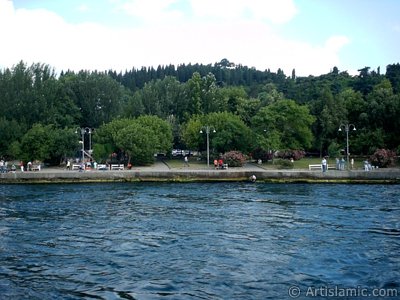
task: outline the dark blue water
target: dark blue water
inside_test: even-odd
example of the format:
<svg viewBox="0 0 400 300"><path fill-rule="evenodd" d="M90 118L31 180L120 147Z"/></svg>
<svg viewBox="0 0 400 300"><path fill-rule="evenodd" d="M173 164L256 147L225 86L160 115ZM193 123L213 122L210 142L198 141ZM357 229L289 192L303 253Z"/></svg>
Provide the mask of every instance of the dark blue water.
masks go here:
<svg viewBox="0 0 400 300"><path fill-rule="evenodd" d="M0 299L289 299L288 289L295 287L301 292L300 298L304 298L310 286L319 287L400 289L400 185L331 185L293 184L289 185L224 183L204 184L168 184L10 185L0 186Z"/></svg>

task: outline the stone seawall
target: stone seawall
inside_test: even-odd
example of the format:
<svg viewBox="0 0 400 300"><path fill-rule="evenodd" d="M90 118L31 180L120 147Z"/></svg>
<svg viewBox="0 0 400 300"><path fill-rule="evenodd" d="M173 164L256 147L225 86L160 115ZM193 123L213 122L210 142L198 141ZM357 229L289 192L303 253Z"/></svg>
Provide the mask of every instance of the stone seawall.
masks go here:
<svg viewBox="0 0 400 300"><path fill-rule="evenodd" d="M68 183L91 182L129 182L152 181L180 182L239 181L249 181L250 176L255 175L258 182L299 182L364 183L400 183L400 169L383 169L367 172L359 170L353 171L330 171L323 173L318 171L296 170L264 170L260 169L256 170L231 169L229 170L161 170L99 171L87 171L83 172L59 170L32 172L21 172L0 174L0 183L5 184L18 183Z"/></svg>

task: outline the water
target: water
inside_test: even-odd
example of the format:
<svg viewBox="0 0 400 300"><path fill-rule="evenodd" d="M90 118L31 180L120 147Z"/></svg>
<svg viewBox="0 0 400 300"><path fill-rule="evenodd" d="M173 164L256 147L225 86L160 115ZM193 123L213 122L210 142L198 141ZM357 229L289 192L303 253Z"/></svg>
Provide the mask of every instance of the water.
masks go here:
<svg viewBox="0 0 400 300"><path fill-rule="evenodd" d="M291 287L300 288L302 299L309 287L375 288L400 290L400 226L399 185L247 184L243 183L185 184L125 184L60 185L0 185L0 299L286 299L290 299L288 292Z"/></svg>

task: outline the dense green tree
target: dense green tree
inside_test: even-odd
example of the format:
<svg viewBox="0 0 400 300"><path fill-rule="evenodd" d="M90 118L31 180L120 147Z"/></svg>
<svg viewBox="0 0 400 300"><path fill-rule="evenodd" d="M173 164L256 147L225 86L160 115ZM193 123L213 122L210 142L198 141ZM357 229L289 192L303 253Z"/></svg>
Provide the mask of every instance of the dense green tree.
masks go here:
<svg viewBox="0 0 400 300"><path fill-rule="evenodd" d="M366 112L368 115L368 127L372 132L380 129L383 134L384 138L385 147L392 149L397 147L400 143L399 133L398 129L400 125L399 114L400 116L400 95L394 95L390 80L385 79L378 84L375 85L371 93L368 94L366 98L367 102L366 108Z"/></svg>
<svg viewBox="0 0 400 300"><path fill-rule="evenodd" d="M153 130L147 127L143 127L140 123L134 122L128 126L124 128L117 134L116 141L116 145L123 151L128 155L128 162L131 162L136 165L145 165L150 164L154 162L154 157L155 149L159 142L156 137Z"/></svg>
<svg viewBox="0 0 400 300"><path fill-rule="evenodd" d="M393 90L394 93L396 94L400 94L400 64L398 63L396 64L392 64L387 66L386 77L387 78L390 80Z"/></svg>
<svg viewBox="0 0 400 300"><path fill-rule="evenodd" d="M60 79L63 85L67 95L80 110L80 116L79 125L85 127L96 128L100 126L101 124L109 122L115 118L120 117L122 112L124 91L123 87L109 76L103 73L82 71L77 74L71 73L65 75Z"/></svg>
<svg viewBox="0 0 400 300"><path fill-rule="evenodd" d="M92 71L62 72L58 78L51 66L39 63L28 65L21 61L14 66L0 71L0 155L15 158L30 150L22 142L39 130L35 124L45 127L49 126L62 137L66 128L89 127L99 132L94 139L99 139L94 144L96 157L108 160L110 153L116 153L120 160L126 159L129 150L122 150L116 139L120 132L131 125L132 117L137 123L142 115L156 116L168 123L173 133L173 143L176 147L205 148L205 136L198 134L199 125L213 124L218 132L211 134L213 148L221 152L235 149L247 151L257 146L263 149L277 149L296 146L315 152L325 153L344 143L344 136L336 131L340 123L354 123L358 131L351 136L352 153L369 154L377 147L398 148L400 143L398 131L400 125L399 64L388 65L386 74L382 76L379 68L375 71L367 67L360 69L358 76L350 76L346 71L342 72L335 67L329 73L318 76L299 77L294 72L288 78L280 68L275 74L269 70L261 71L223 59L214 65L188 64L163 66L135 69L118 73L112 70L105 72ZM285 99L292 99L297 106L306 105L316 121L310 127L315 141L310 147L307 126L289 117L288 111L293 110L298 113ZM237 141L236 135L242 139L238 132L242 125L252 126L252 130L246 137L258 136L255 140L243 138L249 146L245 147ZM165 135L164 140L158 139L154 150L165 152L171 147L171 135ZM53 157L47 157L46 161L56 161L65 151L62 141L58 141L50 151L55 153ZM146 117L147 122L158 124L158 119ZM145 128L154 131L154 127L147 124Z"/></svg>
<svg viewBox="0 0 400 300"><path fill-rule="evenodd" d="M125 103L125 105L123 108L123 114L122 112L123 117L130 118L134 118L144 114L145 110L145 108L142 101L142 97L139 91L138 91L133 94L126 90L123 96L123 103Z"/></svg>
<svg viewBox="0 0 400 300"><path fill-rule="evenodd" d="M63 158L72 154L77 148L78 142L72 130L65 129L65 130L53 128L55 127L51 125L36 124L22 137L20 146L21 154L21 158L26 161L32 161L36 160L44 162L56 163L59 164Z"/></svg>
<svg viewBox="0 0 400 300"><path fill-rule="evenodd" d="M224 153L231 150L237 150L246 153L252 150L254 143L254 137L252 132L238 116L227 112L221 112L217 113L212 113L207 115L193 116L186 125L183 130L183 140L189 148L202 150L206 150L206 130L205 126L209 126L210 132L209 136L210 142L210 147L219 153ZM203 134L200 133L201 130Z"/></svg>
<svg viewBox="0 0 400 300"><path fill-rule="evenodd" d="M124 160L126 155L128 162L141 165L153 162L154 158L154 154L162 152L166 153L170 151L172 146L172 131L169 123L155 116L142 116L136 119L116 119L108 123L101 126L96 132L96 146L95 151L97 160L107 160L113 152Z"/></svg>
<svg viewBox="0 0 400 300"><path fill-rule="evenodd" d="M16 141L19 141L25 132L25 130L15 119L11 120L7 120L6 118L2 117L0 120L0 154L5 155L11 158L15 158L20 153L9 147Z"/></svg>
<svg viewBox="0 0 400 300"><path fill-rule="evenodd" d="M143 115L136 119L136 123L143 127L150 129L154 138L156 142L153 146L153 153L169 153L172 148L173 137L171 124L164 120L156 116Z"/></svg>
<svg viewBox="0 0 400 300"><path fill-rule="evenodd" d="M253 125L255 129L260 135L265 131L267 143L272 149L309 149L313 140L313 136L311 130L311 126L316 118L312 116L307 106L297 104L292 100L281 100L262 108L253 119Z"/></svg>
<svg viewBox="0 0 400 300"><path fill-rule="evenodd" d="M0 89L2 105L3 109L0 112L0 116L3 116L9 120L14 120L18 122L20 126L29 129L34 123L48 124L52 124L58 127L72 126L79 116L79 112L76 106L65 95L63 87L57 79L53 70L48 65L40 64L34 64L28 67L25 63L20 62L11 69L7 69L0 74Z"/></svg>
<svg viewBox="0 0 400 300"><path fill-rule="evenodd" d="M239 115L239 110L244 107L244 103L245 103L248 97L246 92L244 88L242 87L224 87L226 88L222 88L220 93L222 98L222 103L220 111L227 111L233 114Z"/></svg>
<svg viewBox="0 0 400 300"><path fill-rule="evenodd" d="M313 133L316 138L315 141L316 148L319 150L320 156L327 154L327 149L331 142L336 136L339 125L343 122L347 122L347 111L345 106L341 97L334 97L334 96L329 88L325 87L321 92L318 98L314 103L314 113L316 117L316 121L313 125Z"/></svg>

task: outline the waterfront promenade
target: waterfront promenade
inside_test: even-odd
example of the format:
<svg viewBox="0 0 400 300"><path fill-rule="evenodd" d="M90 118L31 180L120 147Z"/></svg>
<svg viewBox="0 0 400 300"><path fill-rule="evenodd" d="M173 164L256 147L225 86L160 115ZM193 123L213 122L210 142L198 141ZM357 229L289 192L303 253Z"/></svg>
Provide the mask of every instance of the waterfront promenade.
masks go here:
<svg viewBox="0 0 400 300"><path fill-rule="evenodd" d="M106 170L102 171L98 170L74 171L68 170L61 168L44 168L40 171L35 171L23 172L19 171L0 174L0 183L4 184L13 183L59 183L64 182L68 183L89 182L137 182L141 181L192 182L227 181L249 181L250 176L256 176L258 182L310 182L351 183L400 183L400 168L381 169L377 169L367 172L363 170L352 170L348 171L330 170L324 173L318 170L311 171L303 169L277 170L265 169L257 164L249 163L243 167L235 168L230 168L226 170L216 170L212 167L208 168L203 165L187 167L171 167L162 161L158 161L152 165L144 167L134 167L130 170L120 170L116 171Z"/></svg>

